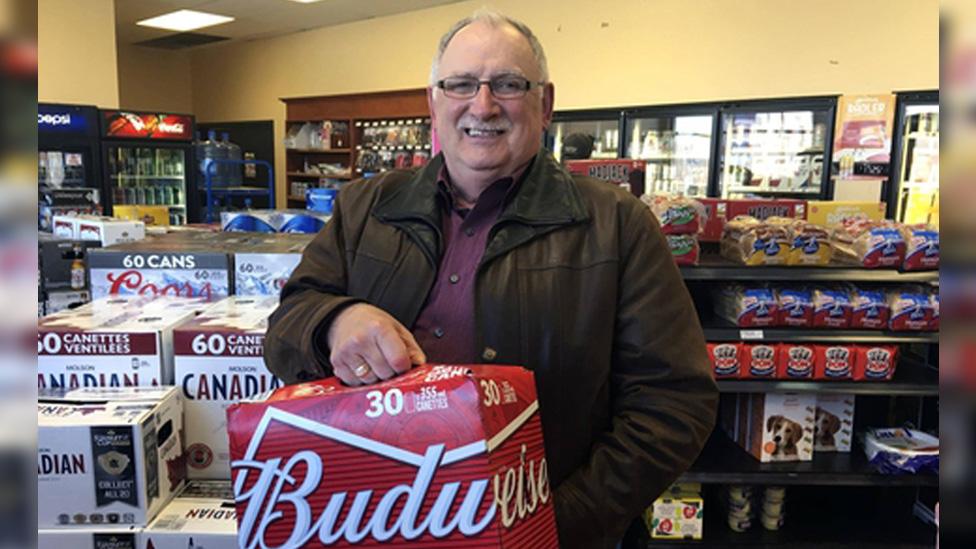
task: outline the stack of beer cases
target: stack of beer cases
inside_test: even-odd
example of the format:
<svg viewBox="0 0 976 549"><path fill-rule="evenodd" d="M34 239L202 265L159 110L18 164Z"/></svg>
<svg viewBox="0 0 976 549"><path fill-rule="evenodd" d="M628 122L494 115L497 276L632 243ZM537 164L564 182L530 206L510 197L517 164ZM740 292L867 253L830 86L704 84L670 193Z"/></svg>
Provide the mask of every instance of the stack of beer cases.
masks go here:
<svg viewBox="0 0 976 549"><path fill-rule="evenodd" d="M300 261L304 249L313 237L306 234L253 235L246 245L234 252L234 295L243 296L279 296L284 284Z"/></svg>

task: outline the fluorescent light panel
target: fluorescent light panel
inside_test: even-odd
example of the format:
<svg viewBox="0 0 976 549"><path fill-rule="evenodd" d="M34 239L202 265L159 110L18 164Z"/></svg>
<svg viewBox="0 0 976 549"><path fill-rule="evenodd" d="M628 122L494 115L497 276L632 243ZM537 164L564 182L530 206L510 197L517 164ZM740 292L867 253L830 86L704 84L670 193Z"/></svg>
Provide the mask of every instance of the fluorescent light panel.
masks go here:
<svg viewBox="0 0 976 549"><path fill-rule="evenodd" d="M290 1L298 3L308 4L309 3L313 3L321 1L322 0L290 0Z"/></svg>
<svg viewBox="0 0 976 549"><path fill-rule="evenodd" d="M234 20L233 17L219 15L203 12L183 9L137 22L137 25L176 31L183 32L226 23Z"/></svg>

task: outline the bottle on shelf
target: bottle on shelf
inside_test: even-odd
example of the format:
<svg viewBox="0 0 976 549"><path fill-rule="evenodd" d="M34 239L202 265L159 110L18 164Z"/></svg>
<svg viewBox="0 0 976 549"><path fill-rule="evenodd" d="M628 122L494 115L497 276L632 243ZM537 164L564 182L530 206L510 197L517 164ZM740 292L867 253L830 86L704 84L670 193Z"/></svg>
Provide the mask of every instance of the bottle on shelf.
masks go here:
<svg viewBox="0 0 976 549"><path fill-rule="evenodd" d="M73 260L70 267L70 285L73 290L79 290L85 288L85 265L83 260L84 254L79 243L73 246Z"/></svg>

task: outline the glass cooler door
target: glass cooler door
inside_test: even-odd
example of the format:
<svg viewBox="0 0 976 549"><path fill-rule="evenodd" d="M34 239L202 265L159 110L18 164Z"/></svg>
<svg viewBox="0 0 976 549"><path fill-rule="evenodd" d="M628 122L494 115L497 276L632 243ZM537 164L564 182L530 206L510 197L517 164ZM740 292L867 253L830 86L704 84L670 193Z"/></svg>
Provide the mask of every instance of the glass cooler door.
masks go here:
<svg viewBox="0 0 976 549"><path fill-rule="evenodd" d="M939 224L939 104L935 102L926 104L903 104L900 131L901 135L900 144L896 151L898 165L894 218L898 221L911 224L920 223Z"/></svg>
<svg viewBox="0 0 976 549"><path fill-rule="evenodd" d="M186 149L179 147L156 147L121 144L107 144L108 166L108 176L112 191L113 206L129 205L138 206L168 206L170 224L176 225L186 223L186 162Z"/></svg>
<svg viewBox="0 0 976 549"><path fill-rule="evenodd" d="M545 144L552 152L557 161L563 161L562 154L562 148L563 140L571 135L579 133L587 134L593 138L593 147L590 159L610 159L619 158L620 118L619 113L614 111L592 111L580 112L565 111L560 113L554 113L554 118L545 136Z"/></svg>
<svg viewBox="0 0 976 549"><path fill-rule="evenodd" d="M707 197L715 114L676 115L672 114L646 115L636 113L628 116L626 123L627 146L626 153L628 158L646 161L646 188L649 193L665 193L696 197Z"/></svg>

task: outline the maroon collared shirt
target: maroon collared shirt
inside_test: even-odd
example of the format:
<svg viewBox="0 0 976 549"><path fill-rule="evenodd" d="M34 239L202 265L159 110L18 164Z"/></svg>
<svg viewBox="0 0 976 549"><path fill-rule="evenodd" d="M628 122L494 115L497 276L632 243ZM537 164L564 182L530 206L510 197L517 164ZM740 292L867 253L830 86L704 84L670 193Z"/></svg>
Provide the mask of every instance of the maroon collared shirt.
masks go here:
<svg viewBox="0 0 976 549"><path fill-rule="evenodd" d="M442 168L437 183L442 205L442 246L443 252L435 281L413 328L413 334L430 363L475 363L479 355L476 346L474 298L476 272L486 247L490 230L517 187L517 180L510 177L496 181L483 191L471 209L458 208L446 170Z"/></svg>

